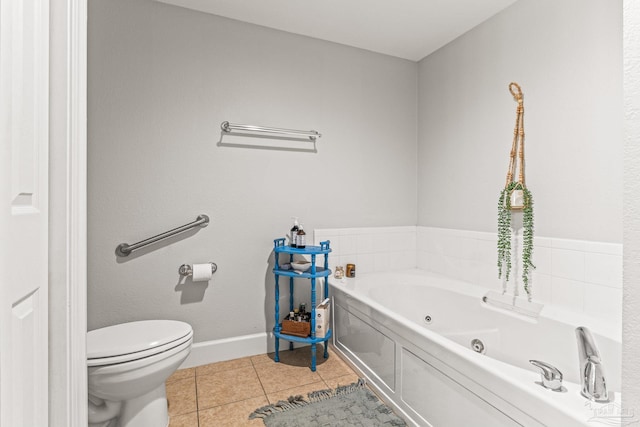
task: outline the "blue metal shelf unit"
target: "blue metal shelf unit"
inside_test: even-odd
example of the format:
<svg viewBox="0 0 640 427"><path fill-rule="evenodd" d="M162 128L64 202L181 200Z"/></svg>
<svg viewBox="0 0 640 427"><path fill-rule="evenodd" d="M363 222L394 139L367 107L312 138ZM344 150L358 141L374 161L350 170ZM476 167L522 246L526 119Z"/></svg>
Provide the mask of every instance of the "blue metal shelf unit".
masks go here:
<svg viewBox="0 0 640 427"><path fill-rule="evenodd" d="M329 241L320 242L320 246L307 246L303 248L296 248L286 245L284 238L274 239L275 266L273 272L275 276L275 325L274 329L275 343L275 361L279 363L279 339L290 341L290 349L293 349L293 342L306 343L311 344L311 371L316 371L316 344L324 341L324 359L328 358L328 351L326 342L331 338L332 332L331 328L327 329L324 337L316 338L316 278L326 278L332 273L328 266L328 255L331 251ZM280 319L280 313L279 300L280 296L279 281L281 276L289 278L290 297L289 306L289 311L294 311L294 278L303 278L310 279L311 289L311 301L310 336L305 338L295 336L282 333L282 325ZM311 266L307 271L303 272L282 269L279 258L279 254L289 254L289 262L294 261L294 255L306 255L311 257ZM324 255L324 267L316 267L316 255ZM324 299L328 298L328 285L325 280L324 289Z"/></svg>

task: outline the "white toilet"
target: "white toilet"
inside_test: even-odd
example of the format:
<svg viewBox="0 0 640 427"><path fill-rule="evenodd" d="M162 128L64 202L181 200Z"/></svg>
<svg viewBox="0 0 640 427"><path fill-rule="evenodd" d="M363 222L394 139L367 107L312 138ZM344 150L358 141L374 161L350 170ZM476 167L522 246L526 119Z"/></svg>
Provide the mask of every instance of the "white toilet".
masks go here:
<svg viewBox="0 0 640 427"><path fill-rule="evenodd" d="M166 427L169 422L165 389L165 381L181 364L190 353L193 336L192 326L184 322L168 320L151 320L125 323L89 331L87 335L87 352L89 407L89 427Z"/></svg>

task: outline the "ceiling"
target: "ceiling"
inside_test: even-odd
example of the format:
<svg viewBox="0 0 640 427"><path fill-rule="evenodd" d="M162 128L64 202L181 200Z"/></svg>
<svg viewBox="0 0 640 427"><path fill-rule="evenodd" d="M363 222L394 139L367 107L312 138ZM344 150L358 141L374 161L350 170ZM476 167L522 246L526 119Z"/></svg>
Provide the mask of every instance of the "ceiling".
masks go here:
<svg viewBox="0 0 640 427"><path fill-rule="evenodd" d="M414 61L418 61L512 4L517 0L320 0L316 1L294 0L157 0L167 3L267 27L381 53Z"/></svg>

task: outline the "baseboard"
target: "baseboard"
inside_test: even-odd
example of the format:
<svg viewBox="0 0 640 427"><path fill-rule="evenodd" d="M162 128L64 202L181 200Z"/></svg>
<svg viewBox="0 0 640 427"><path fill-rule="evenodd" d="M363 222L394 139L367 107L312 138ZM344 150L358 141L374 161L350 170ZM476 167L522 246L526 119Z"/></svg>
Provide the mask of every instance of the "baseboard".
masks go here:
<svg viewBox="0 0 640 427"><path fill-rule="evenodd" d="M267 353L273 350L273 338L271 333L262 332L262 333L253 334L197 343L193 344L190 354L180 367L181 369L244 357Z"/></svg>

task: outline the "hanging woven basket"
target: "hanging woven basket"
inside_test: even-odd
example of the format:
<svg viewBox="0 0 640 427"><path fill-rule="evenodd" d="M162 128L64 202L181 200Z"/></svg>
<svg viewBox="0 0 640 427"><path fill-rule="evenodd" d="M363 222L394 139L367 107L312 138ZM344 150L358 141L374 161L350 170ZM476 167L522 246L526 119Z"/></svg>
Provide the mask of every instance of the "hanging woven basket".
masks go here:
<svg viewBox="0 0 640 427"><path fill-rule="evenodd" d="M509 167L507 174L505 188L511 187L508 197L505 198L505 202L510 210L522 210L526 205L525 189L524 156L524 140L525 136L524 127L524 111L523 96L521 88L517 83L513 82L509 84L509 91L517 102L516 119L512 144ZM514 177L518 170L518 178L514 186Z"/></svg>
<svg viewBox="0 0 640 427"><path fill-rule="evenodd" d="M509 91L517 102L516 119L509 166L505 186L501 191L498 203L498 276L504 279L502 292L506 292L506 285L509 280L512 263L511 242L514 230L511 225L512 210L522 210L522 252L521 256L522 266L522 281L529 300L531 300L531 291L529 277L530 269L536 267L532 262L534 231L533 204L533 196L525 184L524 161L524 110L522 90L518 84L512 82L509 86ZM514 180L516 173L518 178Z"/></svg>

